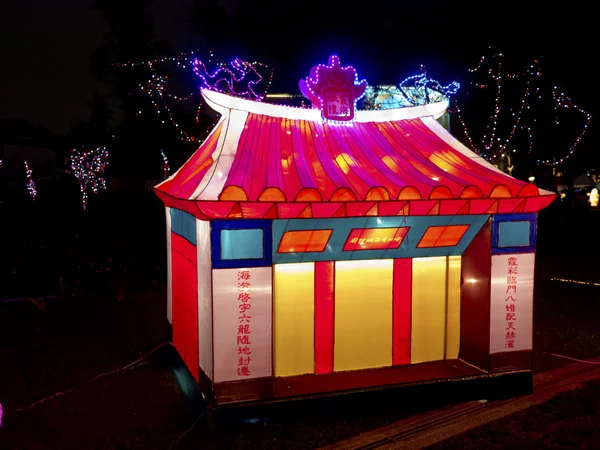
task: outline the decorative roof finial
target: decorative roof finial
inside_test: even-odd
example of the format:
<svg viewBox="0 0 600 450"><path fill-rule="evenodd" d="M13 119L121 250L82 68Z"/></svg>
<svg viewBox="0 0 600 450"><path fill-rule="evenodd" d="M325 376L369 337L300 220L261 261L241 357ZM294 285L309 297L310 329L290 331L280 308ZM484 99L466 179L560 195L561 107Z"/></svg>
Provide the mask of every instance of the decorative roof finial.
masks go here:
<svg viewBox="0 0 600 450"><path fill-rule="evenodd" d="M341 67L339 57L333 55L328 58L328 65L320 64L312 67L309 77L300 80L299 85L301 91L304 96L311 100L313 108L319 108L324 119L336 121L348 121L354 119L355 103L364 95L367 85L366 80L358 80L356 69L351 66Z"/></svg>

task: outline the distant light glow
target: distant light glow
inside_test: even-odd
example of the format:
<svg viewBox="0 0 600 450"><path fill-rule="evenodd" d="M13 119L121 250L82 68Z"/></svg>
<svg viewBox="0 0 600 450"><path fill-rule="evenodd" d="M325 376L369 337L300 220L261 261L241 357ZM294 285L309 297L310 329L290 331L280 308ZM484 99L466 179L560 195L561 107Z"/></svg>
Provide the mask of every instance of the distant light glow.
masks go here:
<svg viewBox="0 0 600 450"><path fill-rule="evenodd" d="M27 183L27 189L32 200L36 200L37 192L36 188L35 183L32 178L32 171L29 167L27 161L24 162L25 167Z"/></svg>
<svg viewBox="0 0 600 450"><path fill-rule="evenodd" d="M597 207L599 202L599 192L597 188L593 188L590 193L589 196L589 202L592 207Z"/></svg>
<svg viewBox="0 0 600 450"><path fill-rule="evenodd" d="M93 193L97 194L99 189L106 189L105 181L103 176L108 160L108 150L104 147L99 147L89 150L84 148L80 149L72 149L70 154L69 161L70 170L75 176L79 182L82 199L82 208L86 210L88 197L87 190L91 185Z"/></svg>

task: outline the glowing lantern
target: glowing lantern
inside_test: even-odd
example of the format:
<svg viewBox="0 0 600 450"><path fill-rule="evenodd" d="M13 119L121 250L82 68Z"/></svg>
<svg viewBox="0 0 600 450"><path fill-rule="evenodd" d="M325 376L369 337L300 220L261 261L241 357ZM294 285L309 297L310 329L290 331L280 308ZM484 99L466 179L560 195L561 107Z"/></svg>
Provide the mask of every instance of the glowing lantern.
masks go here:
<svg viewBox="0 0 600 450"><path fill-rule="evenodd" d="M598 205L599 197L599 193L597 188L593 188L589 195L589 202L592 207L597 207Z"/></svg>

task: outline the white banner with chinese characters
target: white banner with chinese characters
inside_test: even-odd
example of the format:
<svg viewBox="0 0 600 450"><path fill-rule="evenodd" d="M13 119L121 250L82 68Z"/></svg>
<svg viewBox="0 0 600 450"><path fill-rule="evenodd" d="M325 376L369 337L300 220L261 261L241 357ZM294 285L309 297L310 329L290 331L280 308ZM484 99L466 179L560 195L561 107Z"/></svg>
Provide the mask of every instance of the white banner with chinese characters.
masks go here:
<svg viewBox="0 0 600 450"><path fill-rule="evenodd" d="M490 353L508 352L532 349L533 321L533 296L535 253L525 254L501 254L492 256L491 279L491 296Z"/></svg>
<svg viewBox="0 0 600 450"><path fill-rule="evenodd" d="M256 268L224 269L213 269L213 319L214 341L214 382L237 381L247 379L272 376L272 267L258 267Z"/></svg>

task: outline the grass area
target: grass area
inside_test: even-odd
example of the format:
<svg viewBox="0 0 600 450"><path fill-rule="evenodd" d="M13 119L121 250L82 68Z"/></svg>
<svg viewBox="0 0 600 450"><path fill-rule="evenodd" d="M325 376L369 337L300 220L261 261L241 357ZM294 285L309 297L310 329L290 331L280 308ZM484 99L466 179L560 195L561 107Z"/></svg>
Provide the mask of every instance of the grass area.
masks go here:
<svg viewBox="0 0 600 450"><path fill-rule="evenodd" d="M480 427L428 447L427 450L459 449L464 450L478 450L484 448L489 450L520 449L600 449L600 379L585 383L582 387L563 393L541 404L527 409L496 421L491 424Z"/></svg>
<svg viewBox="0 0 600 450"><path fill-rule="evenodd" d="M148 278L135 278L135 296L125 295L120 302L116 296L87 295L49 304L47 310L41 311L32 302L0 303L0 398L5 414L0 432L0 449L158 449L181 448L223 449L303 449L319 447L398 420L408 415L438 406L441 400L439 387L433 386L412 397L399 398L386 394L337 399L329 402L293 403L274 416L258 416L250 423L233 420L223 422L212 430L201 420L190 429L199 413L185 395L176 375L156 353L144 364L130 370L111 372L126 366L168 340L168 328L165 316L164 283L154 283ZM552 277L597 281L593 260L600 244L586 241L586 233L596 230L600 221L597 216L588 216L585 222L540 215L535 300L534 372L547 370L569 362L549 354L554 353L577 358L600 356L600 330L597 325L600 312L600 287L551 281ZM593 401L598 405L600 386L590 383L579 393L569 393L524 413L501 421L456 439L466 440L439 444L456 448L551 448L556 445L570 448L568 433L588 433L588 442L598 442L598 431L585 425L591 422L600 423ZM114 241L131 239L129 249L149 271L147 249L164 247L163 229L140 232L139 220L119 229L107 219L88 230L91 253L97 248L106 253ZM66 392L31 408L18 410L58 392ZM587 441L573 437L577 449ZM456 397L444 396L446 402L458 401ZM100 374L109 374L87 382ZM163 221L162 214L153 219Z"/></svg>

